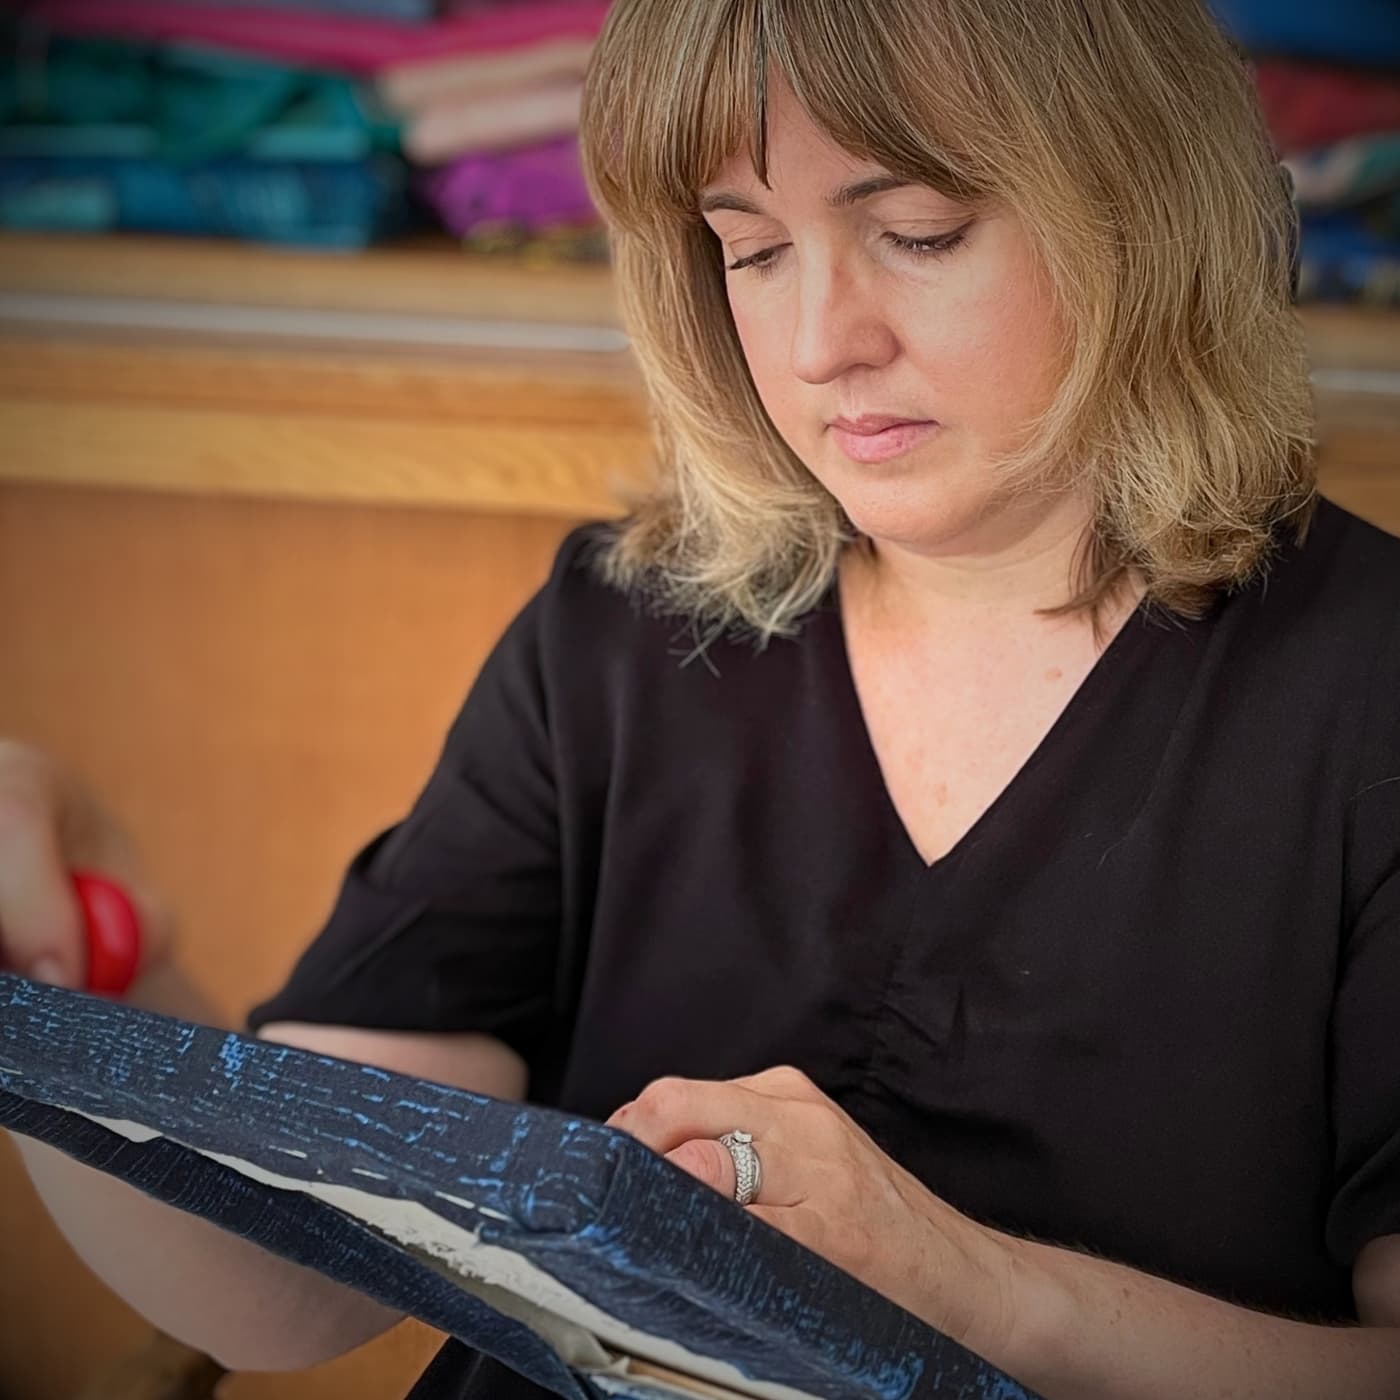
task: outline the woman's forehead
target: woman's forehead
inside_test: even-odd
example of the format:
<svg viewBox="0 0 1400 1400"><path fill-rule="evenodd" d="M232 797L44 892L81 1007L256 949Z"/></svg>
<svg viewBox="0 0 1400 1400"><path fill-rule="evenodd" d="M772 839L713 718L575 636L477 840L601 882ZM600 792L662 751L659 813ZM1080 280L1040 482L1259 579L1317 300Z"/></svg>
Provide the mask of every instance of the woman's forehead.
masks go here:
<svg viewBox="0 0 1400 1400"><path fill-rule="evenodd" d="M764 191L771 191L787 183L819 181L835 190L840 186L880 178L895 178L891 171L878 164L841 148L804 113L785 108L770 114L765 126L762 154L764 170L758 170L750 140L738 145L710 172L702 187L702 196L719 189L741 190L760 200Z"/></svg>
<svg viewBox="0 0 1400 1400"><path fill-rule="evenodd" d="M767 84L765 105L741 131L729 130L729 150L704 171L696 194L701 210L724 207L756 212L743 205L763 206L793 188L816 194L834 210L849 209L873 195L904 187L938 190L937 171L932 169L933 182L914 172L897 170L876 155L880 143L873 135L863 150L845 147L808 112L781 73L774 73ZM758 122L762 123L762 141L756 139Z"/></svg>
<svg viewBox="0 0 1400 1400"><path fill-rule="evenodd" d="M795 152L808 159L816 158L831 162L848 162L853 168L860 163L860 158L843 149L802 104L783 74L770 67L762 102L754 101L746 107L731 104L725 111L724 135L728 143L728 151L717 170L715 178L759 180L762 173L755 167L755 157L761 158L765 166L771 165L775 156Z"/></svg>

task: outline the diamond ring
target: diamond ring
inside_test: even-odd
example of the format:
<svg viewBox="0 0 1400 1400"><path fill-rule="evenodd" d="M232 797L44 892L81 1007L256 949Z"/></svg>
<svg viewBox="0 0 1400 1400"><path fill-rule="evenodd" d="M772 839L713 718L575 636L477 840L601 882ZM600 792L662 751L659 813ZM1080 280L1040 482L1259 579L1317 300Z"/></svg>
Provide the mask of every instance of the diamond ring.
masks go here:
<svg viewBox="0 0 1400 1400"><path fill-rule="evenodd" d="M743 1207L756 1199L761 1188L762 1170L758 1155L753 1145L752 1135L739 1129L721 1136L718 1140L729 1151L735 1167L736 1180L734 1200Z"/></svg>

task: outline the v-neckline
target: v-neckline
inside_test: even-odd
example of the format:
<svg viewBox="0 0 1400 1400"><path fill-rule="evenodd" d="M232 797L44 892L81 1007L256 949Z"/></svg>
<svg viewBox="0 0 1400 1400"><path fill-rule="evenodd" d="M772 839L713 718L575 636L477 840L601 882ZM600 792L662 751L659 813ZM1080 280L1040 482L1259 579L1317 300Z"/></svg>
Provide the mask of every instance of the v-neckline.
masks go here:
<svg viewBox="0 0 1400 1400"><path fill-rule="evenodd" d="M912 862L921 875L930 876L949 866L981 838L1044 759L1057 746L1064 733L1118 667L1134 641L1148 632L1151 604L1147 597L1140 598L1034 747L987 806L949 849L929 862L921 852L893 798L868 723L854 675L838 578L832 582L827 601L833 615L842 700L849 708L860 737L861 755L869 776L879 794L883 818L898 834L904 859Z"/></svg>

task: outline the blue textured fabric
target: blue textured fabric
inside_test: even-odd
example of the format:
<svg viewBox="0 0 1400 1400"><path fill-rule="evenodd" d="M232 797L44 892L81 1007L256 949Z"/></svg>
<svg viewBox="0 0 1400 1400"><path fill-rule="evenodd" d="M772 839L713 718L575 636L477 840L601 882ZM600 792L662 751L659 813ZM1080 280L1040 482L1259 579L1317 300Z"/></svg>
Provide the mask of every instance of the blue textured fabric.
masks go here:
<svg viewBox="0 0 1400 1400"><path fill-rule="evenodd" d="M1210 6L1226 30L1244 47L1253 52L1381 66L1400 64L1400 0L1332 0L1324 5L1312 0L1210 0Z"/></svg>
<svg viewBox="0 0 1400 1400"><path fill-rule="evenodd" d="M265 162L231 159L178 168L143 159L45 158L0 155L0 226L19 229L73 232L136 231L195 236L219 236L329 248L359 248L402 226L408 214L401 200L404 173L396 161L381 159L358 162Z"/></svg>
<svg viewBox="0 0 1400 1400"><path fill-rule="evenodd" d="M0 1126L38 1138L181 1209L195 1213L425 1321L568 1400L595 1400L605 1394L653 1400L667 1392L625 1373L625 1355L642 1356L748 1394L776 1384L824 1400L1026 1400L1030 1393L988 1364L622 1134L595 1122L544 1108L505 1102L3 976L0 980ZM517 1321L519 1291L482 1301L460 1263L499 1280L502 1259L527 1270L551 1325ZM428 1230L411 1239L381 1215L386 1202L411 1203ZM466 1240L469 1251L446 1260L442 1248ZM305 1193L309 1189L335 1194L335 1205Z"/></svg>

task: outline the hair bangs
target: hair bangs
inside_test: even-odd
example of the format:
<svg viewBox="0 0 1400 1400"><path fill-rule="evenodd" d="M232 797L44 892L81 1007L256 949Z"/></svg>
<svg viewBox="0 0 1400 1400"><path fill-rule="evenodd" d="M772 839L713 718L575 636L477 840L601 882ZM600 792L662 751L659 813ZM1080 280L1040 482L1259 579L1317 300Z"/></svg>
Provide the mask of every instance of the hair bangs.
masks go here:
<svg viewBox="0 0 1400 1400"><path fill-rule="evenodd" d="M991 163L976 154L985 134L976 129L975 109L961 92L960 68L931 41L937 30L925 21L917 33L904 32L899 11L870 0L850 0L844 10L799 0L758 0L765 17L764 74L784 80L814 125L848 154L956 199L970 201L989 192ZM921 63L910 64L908 55L921 52Z"/></svg>
<svg viewBox="0 0 1400 1400"><path fill-rule="evenodd" d="M585 86L579 133L585 173L595 202L613 229L651 241L657 236L696 219L698 189L736 151L746 149L761 169L766 105L762 0L721 0L710 6L613 7L601 32Z"/></svg>
<svg viewBox="0 0 1400 1400"><path fill-rule="evenodd" d="M698 221L698 193L733 156L745 152L760 180L767 186L767 93L774 78L786 82L816 127L850 155L968 202L988 191L988 173L997 163L974 154L982 133L966 132L968 108L931 54L929 91L950 94L933 114L928 92L905 92L898 78L910 67L896 58L909 40L871 0L855 0L839 25L830 9L792 0L722 0L711 6L614 7L605 26L586 85L580 135L586 173L594 199L612 227L651 241L661 232Z"/></svg>

